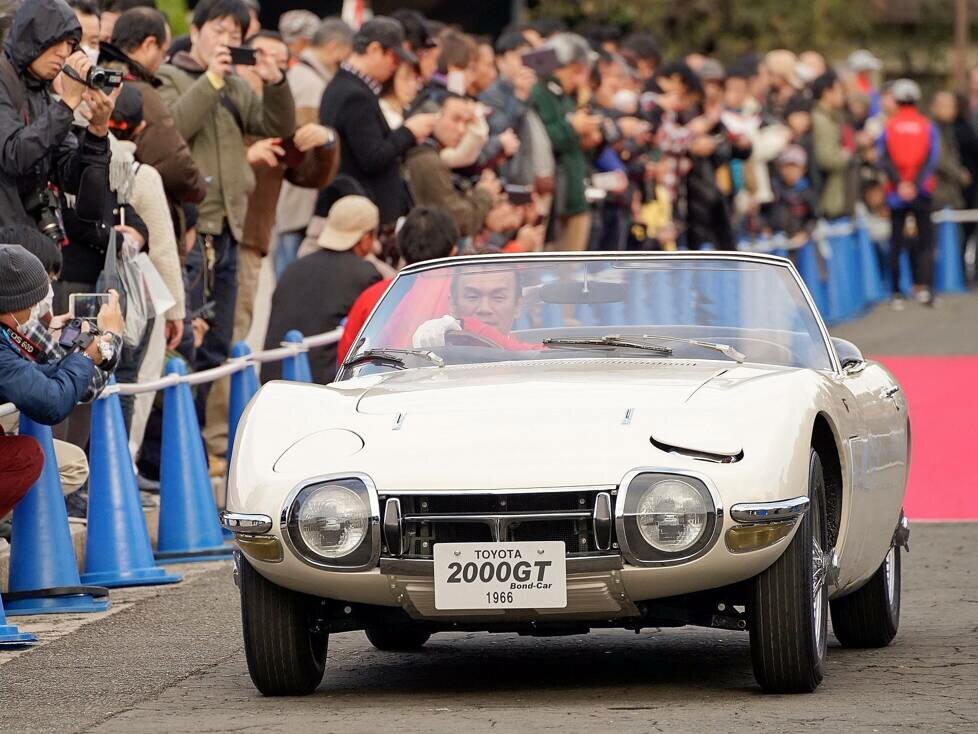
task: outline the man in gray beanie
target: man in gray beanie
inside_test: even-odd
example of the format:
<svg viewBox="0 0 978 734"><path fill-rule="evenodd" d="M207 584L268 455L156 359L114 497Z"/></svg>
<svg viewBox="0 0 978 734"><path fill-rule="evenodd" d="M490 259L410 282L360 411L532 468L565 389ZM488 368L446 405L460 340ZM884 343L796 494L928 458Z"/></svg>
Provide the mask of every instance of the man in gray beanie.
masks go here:
<svg viewBox="0 0 978 734"><path fill-rule="evenodd" d="M0 249L0 403L12 402L24 415L41 424L53 425L63 420L86 395L97 373L97 366L114 361L119 349L124 324L116 293L112 292L109 303L100 310L97 320L99 334L82 333L64 357L47 331L38 322L39 307L49 294L49 277L39 259L19 245L2 245Z"/></svg>

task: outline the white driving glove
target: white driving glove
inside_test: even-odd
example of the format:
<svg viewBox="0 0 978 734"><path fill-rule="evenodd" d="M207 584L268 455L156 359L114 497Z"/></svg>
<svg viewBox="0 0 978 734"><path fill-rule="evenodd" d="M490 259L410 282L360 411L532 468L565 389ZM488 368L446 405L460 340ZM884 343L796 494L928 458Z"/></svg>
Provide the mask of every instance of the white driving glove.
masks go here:
<svg viewBox="0 0 978 734"><path fill-rule="evenodd" d="M441 347L445 345L445 334L450 331L461 331L461 323L452 316L447 315L440 318L427 321L421 324L414 333L412 343L414 348L424 348Z"/></svg>

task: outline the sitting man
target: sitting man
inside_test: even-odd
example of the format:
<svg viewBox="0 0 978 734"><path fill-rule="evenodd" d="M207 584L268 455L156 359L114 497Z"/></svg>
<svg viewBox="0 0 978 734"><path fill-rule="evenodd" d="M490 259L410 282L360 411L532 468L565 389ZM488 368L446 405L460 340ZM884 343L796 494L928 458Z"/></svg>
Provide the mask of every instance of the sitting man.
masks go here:
<svg viewBox="0 0 978 734"><path fill-rule="evenodd" d="M450 287L450 302L452 314L428 321L420 325L413 335L412 343L415 348L428 348L445 346L448 332L463 332L503 349L514 351L544 349L543 344L524 343L510 336L513 325L520 315L522 302L522 290L517 272L488 268L484 270L472 268L453 277Z"/></svg>

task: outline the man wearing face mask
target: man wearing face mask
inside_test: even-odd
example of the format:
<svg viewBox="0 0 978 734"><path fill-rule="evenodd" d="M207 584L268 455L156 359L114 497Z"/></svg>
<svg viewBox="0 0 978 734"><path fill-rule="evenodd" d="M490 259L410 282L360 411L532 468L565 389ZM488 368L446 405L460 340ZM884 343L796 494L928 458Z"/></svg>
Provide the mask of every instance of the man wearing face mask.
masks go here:
<svg viewBox="0 0 978 734"><path fill-rule="evenodd" d="M83 33L77 16L63 0L32 0L19 5L0 56L0 224L30 224L59 242L65 238L61 214L65 194L75 196L75 210L80 216L100 210L105 187L108 156L107 126L114 98L83 83L93 65L84 52L77 50ZM71 132L76 111L89 122L88 128L77 136Z"/></svg>
<svg viewBox="0 0 978 734"><path fill-rule="evenodd" d="M49 277L40 261L19 245L0 246L0 403L12 402L24 415L41 424L52 425L62 421L82 399L91 399L107 380L107 371L116 359L121 343L120 335L124 325L116 294L101 310L97 318L98 334L86 333L80 335L66 354L40 320L40 311L50 292ZM65 320L59 319L57 327Z"/></svg>

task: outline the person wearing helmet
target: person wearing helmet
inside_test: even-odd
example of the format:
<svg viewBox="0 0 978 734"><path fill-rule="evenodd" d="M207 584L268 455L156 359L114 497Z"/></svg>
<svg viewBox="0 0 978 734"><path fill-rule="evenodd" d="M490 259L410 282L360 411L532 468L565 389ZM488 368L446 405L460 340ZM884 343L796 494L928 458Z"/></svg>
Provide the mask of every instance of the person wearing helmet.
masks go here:
<svg viewBox="0 0 978 734"><path fill-rule="evenodd" d="M922 304L932 306L934 302L933 293L934 241L931 218L933 193L936 185L935 173L939 158L939 135L933 123L917 109L921 94L918 84L910 79L899 79L891 85L891 92L899 109L887 122L879 142L882 167L888 179L887 202L891 211L892 234L890 261L894 307L900 309L903 305L900 283L901 255L905 249L909 250L915 298Z"/></svg>

